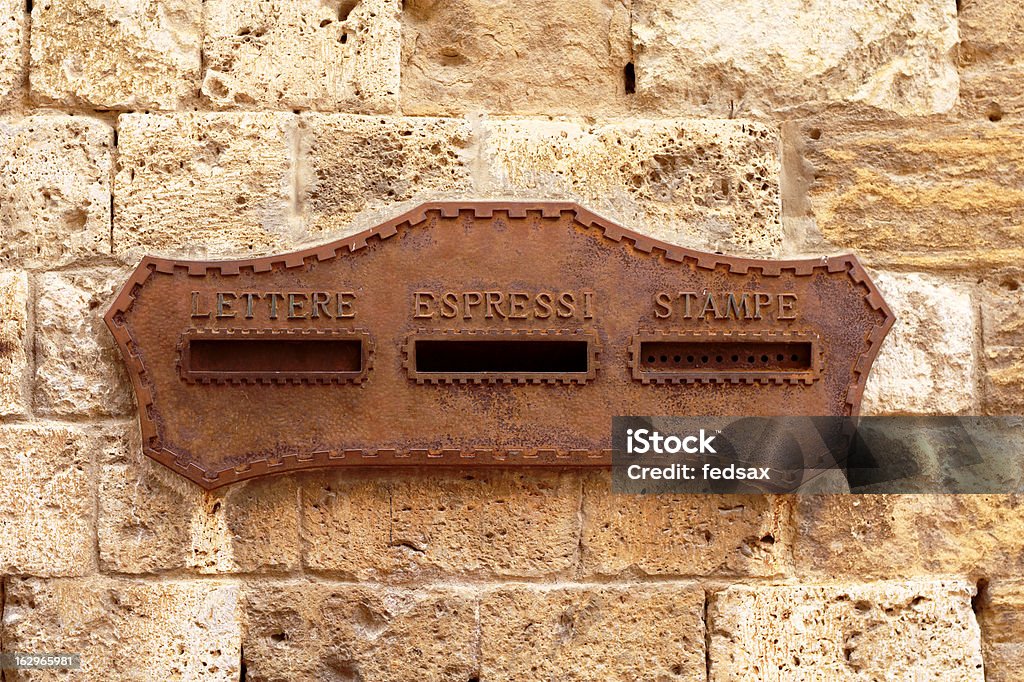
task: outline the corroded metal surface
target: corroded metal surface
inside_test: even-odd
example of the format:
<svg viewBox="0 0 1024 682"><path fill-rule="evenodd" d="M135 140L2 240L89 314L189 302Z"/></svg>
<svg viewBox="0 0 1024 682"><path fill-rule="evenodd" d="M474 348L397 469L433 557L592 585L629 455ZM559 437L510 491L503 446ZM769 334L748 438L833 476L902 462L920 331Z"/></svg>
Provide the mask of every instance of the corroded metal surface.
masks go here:
<svg viewBox="0 0 1024 682"><path fill-rule="evenodd" d="M145 257L105 316L127 363L137 395L146 454L207 488L266 474L326 466L457 465L610 465L610 418L615 415L856 415L868 370L894 317L853 255L796 261L753 260L703 253L648 239L570 203L428 203L369 231L319 247L286 255L226 262L194 262Z"/></svg>

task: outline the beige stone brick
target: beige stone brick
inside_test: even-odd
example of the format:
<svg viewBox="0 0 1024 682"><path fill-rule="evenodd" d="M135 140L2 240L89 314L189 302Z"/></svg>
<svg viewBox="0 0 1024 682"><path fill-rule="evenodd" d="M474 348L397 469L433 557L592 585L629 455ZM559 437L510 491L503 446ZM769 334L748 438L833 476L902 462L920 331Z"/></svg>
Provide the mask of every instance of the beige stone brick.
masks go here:
<svg viewBox="0 0 1024 682"><path fill-rule="evenodd" d="M1017 2L1000 2L996 0L961 0L958 4L958 21L961 43L960 47L961 57L969 62L986 61L1002 61L1010 63L1019 61L1024 44L1024 8Z"/></svg>
<svg viewBox="0 0 1024 682"><path fill-rule="evenodd" d="M1015 576L1024 571L1024 545L1020 521L1024 500L1020 495L839 495L835 496L799 496L796 501L794 558L798 575L829 579L834 576L889 578L934 574Z"/></svg>
<svg viewBox="0 0 1024 682"><path fill-rule="evenodd" d="M584 575L772 575L785 571L789 546L785 530L787 514L782 499L768 496L714 495L617 495L612 493L609 475L591 475L584 483L582 557Z"/></svg>
<svg viewBox="0 0 1024 682"><path fill-rule="evenodd" d="M768 4L754 0L730 3L727 7L709 0L633 0L632 27L636 57L636 91L645 106L673 113L681 112L720 116L764 115L791 109L814 108L837 102L860 102L908 115L947 112L957 100L958 78L953 56L958 37L954 4L935 0L879 0L855 4L834 0L818 0L808 3L792 0Z"/></svg>
<svg viewBox="0 0 1024 682"><path fill-rule="evenodd" d="M205 3L207 32L204 41L205 70L201 92L216 107L227 108L335 110L374 113L395 111L398 102L401 43L398 0L343 0L324 3L317 0L211 0Z"/></svg>
<svg viewBox="0 0 1024 682"><path fill-rule="evenodd" d="M594 0L586 3L569 0L522 0L518 2L406 0L402 14L402 106L404 113L433 115L480 111L522 114L570 114L591 113L625 106L627 82L625 70L630 59L628 3L621 0Z"/></svg>
<svg viewBox="0 0 1024 682"><path fill-rule="evenodd" d="M709 627L711 634L711 681L759 679L766 682L815 680L920 679L966 682L984 680L979 628L971 608L972 584L951 580L815 586L732 586L713 596L709 610Z"/></svg>
<svg viewBox="0 0 1024 682"><path fill-rule="evenodd" d="M127 279L127 270L100 269L86 272L53 272L40 274L36 280L37 292L35 307L35 406L38 413L52 415L118 416L134 412L135 403L123 362L102 319L116 292Z"/></svg>
<svg viewBox="0 0 1024 682"><path fill-rule="evenodd" d="M110 126L92 118L51 115L39 115L17 120L0 120L0 264L33 267L54 267L110 252L110 199L112 164L113 131Z"/></svg>
<svg viewBox="0 0 1024 682"><path fill-rule="evenodd" d="M120 573L144 574L183 569L205 574L237 572L268 572L293 570L299 566L298 492L292 477L274 477L247 482L208 492L142 454L138 429L133 424L122 432L116 446L104 454L100 467L98 535L100 563L103 569Z"/></svg>
<svg viewBox="0 0 1024 682"><path fill-rule="evenodd" d="M1024 586L1018 581L996 581L983 587L977 599L977 615L982 634L986 682L1013 682L1024 678Z"/></svg>
<svg viewBox="0 0 1024 682"><path fill-rule="evenodd" d="M0 0L0 109L9 107L21 91L26 73L28 40L28 18L23 0Z"/></svg>
<svg viewBox="0 0 1024 682"><path fill-rule="evenodd" d="M985 349L984 408L986 414L1001 415L1019 415L1024 413L1024 348L1017 346L993 346Z"/></svg>
<svg viewBox="0 0 1024 682"><path fill-rule="evenodd" d="M575 567L579 536L578 515L580 482L578 476L567 472L494 471L403 472L393 475L347 473L325 473L307 478L303 486L303 523L305 562L313 570L336 572L359 579L404 579L459 575L540 577L565 573Z"/></svg>
<svg viewBox="0 0 1024 682"><path fill-rule="evenodd" d="M575 123L522 120L507 120L485 123L485 154L490 173L489 193L577 200L628 227L663 240L699 248L758 254L777 253L783 240L780 219L780 139L776 130L756 122L679 120L644 121L588 126Z"/></svg>
<svg viewBox="0 0 1024 682"><path fill-rule="evenodd" d="M239 586L231 581L160 580L148 581L95 576L86 578L46 580L20 579L8 580L3 633L5 650L29 652L68 652L81 654L82 669L73 678L90 681L123 680L184 680L235 681L239 679L241 652ZM10 680L54 679L49 673L22 672Z"/></svg>
<svg viewBox="0 0 1024 682"><path fill-rule="evenodd" d="M301 196L306 228L313 239L372 226L381 219L399 212L398 202L405 202L404 208L428 199L464 197L472 187L466 156L471 134L470 122L459 119L371 117L367 116L310 114L301 117L305 130L300 178L303 188Z"/></svg>
<svg viewBox="0 0 1024 682"><path fill-rule="evenodd" d="M642 585L549 588L525 585L503 587L483 594L480 606L481 652L481 679L497 682L519 680L690 680L705 681L704 590L693 584Z"/></svg>
<svg viewBox="0 0 1024 682"><path fill-rule="evenodd" d="M304 581L250 583L245 594L244 650L248 679L270 682L297 680L364 680L368 682L404 682L408 680L469 680L478 677L478 642L475 600L471 594L459 589L434 589L426 591L397 590Z"/></svg>
<svg viewBox="0 0 1024 682"><path fill-rule="evenodd" d="M1007 123L1019 124L1024 111L1024 92L1018 85L1024 81L1024 64L1016 64L1008 65L999 64L995 65L964 66L961 71L961 82L957 113L965 118L980 122Z"/></svg>
<svg viewBox="0 0 1024 682"><path fill-rule="evenodd" d="M257 113L191 113L171 115L126 114L119 117L119 168L115 181L115 217L112 239L117 256L133 262L144 253L157 252L182 257L243 257L276 251L291 245L299 235L292 219L292 170L295 117L289 114Z"/></svg>
<svg viewBox="0 0 1024 682"><path fill-rule="evenodd" d="M124 110L175 110L196 98L201 58L202 0L38 0L32 9L30 76L32 96L37 102L65 107Z"/></svg>
<svg viewBox="0 0 1024 682"><path fill-rule="evenodd" d="M28 376L29 372L28 343L28 322L29 292L27 273L14 271L0 272L0 416L23 415L29 407Z"/></svg>
<svg viewBox="0 0 1024 682"><path fill-rule="evenodd" d="M987 273L981 284L980 293L983 340L986 347L995 346L1024 346L1024 271L1021 267L1013 266Z"/></svg>
<svg viewBox="0 0 1024 682"><path fill-rule="evenodd" d="M857 249L868 262L964 269L983 269L1021 260L1024 228L1024 128L988 123L917 125L888 121L863 125L843 119L824 118L801 125L802 139L809 168L811 211L824 238L839 249Z"/></svg>
<svg viewBox="0 0 1024 682"><path fill-rule="evenodd" d="M965 288L938 277L916 273L874 272L872 277L897 319L885 340L868 378L863 399L862 414L971 414L977 407L974 348L976 340L976 314L973 299Z"/></svg>
<svg viewBox="0 0 1024 682"><path fill-rule="evenodd" d="M95 569L94 543L95 499L94 457L97 441L78 430L55 425L11 426L0 427L0 497L0 574L45 576L82 575Z"/></svg>

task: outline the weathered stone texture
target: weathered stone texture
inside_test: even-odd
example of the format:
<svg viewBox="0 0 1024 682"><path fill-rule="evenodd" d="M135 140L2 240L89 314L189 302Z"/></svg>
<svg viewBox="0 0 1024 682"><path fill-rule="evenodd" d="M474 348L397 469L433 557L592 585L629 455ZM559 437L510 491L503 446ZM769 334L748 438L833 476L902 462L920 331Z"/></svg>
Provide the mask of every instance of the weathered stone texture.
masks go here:
<svg viewBox="0 0 1024 682"><path fill-rule="evenodd" d="M130 110L135 109L175 110L195 99L201 62L202 0L41 0L34 3L32 11L30 76L32 97L41 103L69 107Z"/></svg>
<svg viewBox="0 0 1024 682"><path fill-rule="evenodd" d="M897 319L885 340L868 378L863 399L862 414L969 414L974 412L977 403L975 395L975 360L974 355L976 315L972 297L965 288L938 277L916 273L874 272L872 277Z"/></svg>
<svg viewBox="0 0 1024 682"><path fill-rule="evenodd" d="M194 484L143 455L137 428L133 426L120 435L117 445L103 454L100 467L98 536L101 567L115 572L142 574L184 569L206 574L234 572L292 571L299 566L299 540L298 495L294 479L278 477L244 483L207 493Z"/></svg>
<svg viewBox="0 0 1024 682"><path fill-rule="evenodd" d="M21 0L0 0L0 109L7 108L19 94L26 73L28 38L28 17L25 11L25 2Z"/></svg>
<svg viewBox="0 0 1024 682"><path fill-rule="evenodd" d="M683 112L718 116L763 115L795 108L814 108L837 102L860 102L908 115L946 112L956 103L959 82L953 56L958 38L954 4L935 0L877 0L853 4L837 0L764 2L746 0L724 6L711 0L633 0L632 23L636 55L637 94L648 107L672 113Z"/></svg>
<svg viewBox="0 0 1024 682"><path fill-rule="evenodd" d="M110 252L110 194L112 166L113 129L95 119L54 115L38 115L15 121L0 121L0 264L33 267L51 267Z"/></svg>
<svg viewBox="0 0 1024 682"><path fill-rule="evenodd" d="M65 426L0 426L0 531L0 574L49 576L81 575L95 568L94 548L95 499L94 454L98 440Z"/></svg>
<svg viewBox="0 0 1024 682"><path fill-rule="evenodd" d="M608 474L587 476L584 486L582 556L584 575L771 575L781 573L786 567L788 548L785 527L787 514L779 499L767 496L617 495L612 493Z"/></svg>
<svg viewBox="0 0 1024 682"><path fill-rule="evenodd" d="M819 680L920 679L963 682L984 680L979 628L970 606L974 586L958 581L923 581L849 585L815 586L733 586L713 596L709 611L711 638L711 681L738 680L790 681Z"/></svg>
<svg viewBox="0 0 1024 682"><path fill-rule="evenodd" d="M494 682L525 680L622 680L705 680L704 591L697 585L666 584L654 586L606 586L554 588L540 588L524 585L503 587L483 594L480 606L481 678Z"/></svg>
<svg viewBox="0 0 1024 682"><path fill-rule="evenodd" d="M38 276L35 309L35 407L40 414L59 415L116 416L131 413L135 406L123 362L102 319L116 292L127 278L127 271L100 269L82 273L60 272L44 273Z"/></svg>
<svg viewBox="0 0 1024 682"><path fill-rule="evenodd" d="M576 114L624 106L627 86L626 67L630 60L629 10L624 0L556 0L494 1L488 0L406 0L402 14L402 109L407 114L445 114L478 111L523 114Z"/></svg>
<svg viewBox="0 0 1024 682"><path fill-rule="evenodd" d="M212 0L205 3L207 32L204 42L205 71L201 91L216 108L337 110L371 113L395 111L398 102L400 58L399 0L337 0L325 3L318 0L276 0L272 2L253 0Z"/></svg>
<svg viewBox="0 0 1024 682"><path fill-rule="evenodd" d="M1024 214L1024 130L1013 126L977 125L935 125L926 127L892 122L865 125L837 120L805 122L801 129L809 167L811 209L824 238L837 247L859 249L867 261L964 268L1000 265L1021 260Z"/></svg>
<svg viewBox="0 0 1024 682"><path fill-rule="evenodd" d="M977 601L978 620L982 633L986 682L1016 682L1024 677L1024 586L1018 581L996 581L985 585Z"/></svg>
<svg viewBox="0 0 1024 682"><path fill-rule="evenodd" d="M248 679L269 682L300 680L364 680L368 682L403 682L409 680L469 680L479 677L476 607L472 595L453 588L426 591L392 590L314 582L294 581L279 583L251 583L245 592L245 621L243 641Z"/></svg>
<svg viewBox="0 0 1024 682"><path fill-rule="evenodd" d="M1024 272L1017 266L990 273L983 282L980 295L982 316L981 323L984 346L984 411L989 414L1022 414L1024 410L1024 307L1024 291L1021 287L1024 282Z"/></svg>
<svg viewBox="0 0 1024 682"><path fill-rule="evenodd" d="M191 113L174 115L126 114L119 118L119 169L115 179L115 217L112 242L118 256L130 262L153 251L184 257L243 257L275 251L290 246L299 236L292 219L292 169L295 117L289 114L257 113Z"/></svg>
<svg viewBox="0 0 1024 682"><path fill-rule="evenodd" d="M591 126L562 122L511 120L485 123L485 155L490 170L489 193L575 199L631 228L660 239L699 248L769 255L778 251L781 243L779 172L780 165L778 132L769 127L755 122L682 120L639 121Z"/></svg>
<svg viewBox="0 0 1024 682"><path fill-rule="evenodd" d="M1021 57L1024 46L1024 9L1019 2L999 2L995 0L961 0L958 4L958 23L960 35L958 58L961 74L960 111L965 115L975 119L986 119L996 122L1020 116L1024 111L1024 90L1019 86L1024 80L1024 61Z"/></svg>
<svg viewBox="0 0 1024 682"><path fill-rule="evenodd" d="M0 272L0 416L23 415L29 406L28 378L29 362L27 345L28 341L28 321L29 291L27 275L23 272Z"/></svg>
<svg viewBox="0 0 1024 682"><path fill-rule="evenodd" d="M1024 413L1024 347L994 347L985 349L985 366L986 370L984 383L985 403L985 414L1018 415Z"/></svg>
<svg viewBox="0 0 1024 682"><path fill-rule="evenodd" d="M336 572L361 579L375 579L464 575L536 577L558 575L574 568L579 540L579 477L571 473L494 471L352 475L348 472L308 477L303 484L303 534L306 566L315 570Z"/></svg>
<svg viewBox="0 0 1024 682"><path fill-rule="evenodd" d="M81 654L82 670L73 674L74 679L93 681L120 680L174 680L235 681L239 679L240 641L239 586L233 582L173 580L145 581L94 576L89 578L48 580L25 579L8 581L3 633L5 650L28 652L68 652ZM52 672L7 672L9 680L53 679Z"/></svg>
<svg viewBox="0 0 1024 682"><path fill-rule="evenodd" d="M394 205L400 202L417 203L422 200L465 196L472 186L465 156L471 133L470 123L460 119L370 117L366 116L309 114L303 116L303 159L300 167L301 199L307 231L315 238L368 227L385 213L389 217L399 210ZM352 222L359 212L365 212L358 224Z"/></svg>
<svg viewBox="0 0 1024 682"><path fill-rule="evenodd" d="M1019 495L878 495L838 496L799 496L796 501L794 558L798 575L828 579L840 575L853 579L940 574L1015 576L1024 572L1024 540L1019 531L1024 499Z"/></svg>

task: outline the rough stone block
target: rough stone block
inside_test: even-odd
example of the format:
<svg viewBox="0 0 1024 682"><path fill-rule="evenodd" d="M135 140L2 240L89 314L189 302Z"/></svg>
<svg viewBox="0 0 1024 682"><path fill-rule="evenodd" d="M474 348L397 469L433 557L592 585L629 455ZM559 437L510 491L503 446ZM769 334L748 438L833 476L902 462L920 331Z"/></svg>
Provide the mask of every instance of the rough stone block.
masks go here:
<svg viewBox="0 0 1024 682"><path fill-rule="evenodd" d="M995 124L1019 123L1024 112L1024 92L1018 86L1024 79L1024 64L1003 65L999 64L990 66L962 66L960 93L957 111L962 117L981 122L988 121Z"/></svg>
<svg viewBox="0 0 1024 682"><path fill-rule="evenodd" d="M116 292L127 278L127 271L101 269L88 272L48 272L38 276L35 309L35 405L39 413L53 415L117 416L134 412L135 403L121 357L102 319Z"/></svg>
<svg viewBox="0 0 1024 682"><path fill-rule="evenodd" d="M977 602L978 619L982 634L986 682L1013 682L1024 678L1024 586L1018 581L996 581L986 586L979 595Z"/></svg>
<svg viewBox="0 0 1024 682"><path fill-rule="evenodd" d="M628 227L663 240L700 248L757 254L777 253L783 240L780 219L780 140L776 130L755 122L678 120L644 121L588 126L565 122L510 120L485 123L485 153L490 172L489 193L575 199Z"/></svg>
<svg viewBox="0 0 1024 682"><path fill-rule="evenodd" d="M276 0L272 2L253 0L212 0L205 3L207 32L204 41L205 72L201 91L215 107L227 108L339 110L372 113L395 111L398 102L401 47L398 0L344 0L324 3L319 0Z"/></svg>
<svg viewBox="0 0 1024 682"><path fill-rule="evenodd" d="M97 527L101 568L119 573L142 574L184 569L206 574L237 572L293 571L299 564L298 492L292 477L278 477L247 482L208 492L143 455L137 427L131 425L102 457L98 523Z"/></svg>
<svg viewBox="0 0 1024 682"><path fill-rule="evenodd" d="M24 414L29 405L28 379L29 363L27 348L28 344L28 323L29 291L27 275L23 272L0 272L0 416L12 416Z"/></svg>
<svg viewBox="0 0 1024 682"><path fill-rule="evenodd" d="M1024 346L1024 269L1018 267L1009 267L986 274L980 292L983 340L986 347L995 346Z"/></svg>
<svg viewBox="0 0 1024 682"><path fill-rule="evenodd" d="M882 0L853 4L841 0L787 1L768 4L754 0L734 2L725 7L711 0L633 0L632 27L636 57L636 91L645 106L673 113L684 112L720 116L764 115L793 109L822 107L834 102L860 102L907 115L947 112L957 99L958 77L954 59L957 37L955 5L937 0Z"/></svg>
<svg viewBox="0 0 1024 682"><path fill-rule="evenodd" d="M95 569L94 542L95 504L94 452L98 440L71 428L58 426L12 426L0 426L0 531L0 574L45 576L82 575Z"/></svg>
<svg viewBox="0 0 1024 682"><path fill-rule="evenodd" d="M303 581L252 583L246 590L243 644L248 679L270 682L297 680L364 680L368 682L403 682L409 680L470 680L479 677L476 601L471 594L455 588L424 591L374 589L367 587Z"/></svg>
<svg viewBox="0 0 1024 682"><path fill-rule="evenodd" d="M942 124L926 127L892 121L866 125L837 118L807 121L800 126L810 181L810 209L824 238L839 249L859 249L868 262L964 269L1002 266L1022 259L1021 234L1024 215L1024 129L1010 125Z"/></svg>
<svg viewBox="0 0 1024 682"><path fill-rule="evenodd" d="M624 107L632 78L626 74L631 55L628 4L622 0L593 0L585 3L568 0L522 0L518 2L406 0L402 14L402 106L404 113L433 115L479 111L522 114L576 114Z"/></svg>
<svg viewBox="0 0 1024 682"><path fill-rule="evenodd" d="M984 409L986 414L1003 415L1019 415L1024 413L1024 348L1018 346L1010 347L996 346L985 348Z"/></svg>
<svg viewBox="0 0 1024 682"><path fill-rule="evenodd" d="M465 196L472 187L466 156L471 134L470 122L459 119L369 117L365 116L308 114L302 117L304 129L302 162L300 166L301 198L307 231L316 239L372 226L379 218L397 213L399 202L418 203L424 200ZM352 222L360 212L365 212L358 223Z"/></svg>
<svg viewBox="0 0 1024 682"><path fill-rule="evenodd" d="M785 531L787 514L781 498L766 496L714 495L616 495L612 493L609 475L591 475L584 482L582 551L584 575L775 575L786 569L788 542Z"/></svg>
<svg viewBox="0 0 1024 682"><path fill-rule="evenodd" d="M1024 47L1024 10L1018 2L1000 2L996 0L961 0L958 4L958 24L961 42L960 49L961 58L971 63L981 61L999 61L1011 63L1019 60L1021 51Z"/></svg>
<svg viewBox="0 0 1024 682"><path fill-rule="evenodd" d="M971 414L977 406L975 392L975 308L970 292L939 277L914 273L874 272L872 278L898 319L884 341L867 381L861 414Z"/></svg>
<svg viewBox="0 0 1024 682"><path fill-rule="evenodd" d="M8 107L17 96L22 87L26 71L28 40L28 18L23 0L0 0L0 109Z"/></svg>
<svg viewBox="0 0 1024 682"><path fill-rule="evenodd" d="M988 576L1017 576L1024 570L1024 540L1020 532L1020 518L1024 497L1013 495L911 495L799 496L796 501L794 558L798 575L828 578L835 576L889 578L934 574Z"/></svg>
<svg viewBox="0 0 1024 682"><path fill-rule="evenodd" d="M500 588L483 594L480 605L481 678L494 682L521 680L682 680L705 681L704 590L695 585L665 584L646 586L606 586L551 588L522 585Z"/></svg>
<svg viewBox="0 0 1024 682"><path fill-rule="evenodd" d="M48 580L20 579L9 580L4 613L3 650L30 652L68 652L81 654L82 670L73 674L74 679L91 681L122 680L194 680L234 682L240 678L240 639L239 587L235 582L174 580L145 581L94 576L89 578ZM44 679L36 673L8 671L11 680Z"/></svg>
<svg viewBox="0 0 1024 682"><path fill-rule="evenodd" d="M92 256L110 254L110 201L112 164L113 131L110 126L91 118L54 115L37 115L14 121L0 121L0 265L20 265L28 267L55 267Z"/></svg>
<svg viewBox="0 0 1024 682"><path fill-rule="evenodd" d="M145 253L156 252L196 258L241 257L263 254L290 246L299 236L292 217L292 172L295 119L291 114L255 113L191 113L172 115L125 114L119 118L119 170L115 179L115 219L113 229L114 250L119 257L133 262Z"/></svg>
<svg viewBox="0 0 1024 682"><path fill-rule="evenodd" d="M32 95L37 102L65 107L82 107L94 109L135 110L141 109L175 110L195 99L201 62L202 0L41 0L34 3L32 11L30 77Z"/></svg>
<svg viewBox="0 0 1024 682"><path fill-rule="evenodd" d="M918 679L983 682L984 676L979 628L971 608L974 585L954 580L818 586L732 586L713 596L709 610L711 681L759 679L799 682L817 680Z"/></svg>

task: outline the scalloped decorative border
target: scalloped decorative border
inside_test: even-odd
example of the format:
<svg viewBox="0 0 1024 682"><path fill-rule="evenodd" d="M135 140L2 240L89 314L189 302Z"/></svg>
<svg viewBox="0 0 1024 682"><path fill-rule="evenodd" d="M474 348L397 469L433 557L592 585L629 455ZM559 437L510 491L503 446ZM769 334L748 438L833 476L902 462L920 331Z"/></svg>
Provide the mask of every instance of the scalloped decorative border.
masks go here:
<svg viewBox="0 0 1024 682"><path fill-rule="evenodd" d="M498 330L480 329L458 330L437 330L419 329L407 335L402 347L403 367L410 378L418 384L521 384L573 384L582 385L595 378L599 365L600 346L597 332L581 329L510 329ZM418 372L415 368L415 341L420 340L450 339L454 337L512 339L527 337L570 337L588 342L588 371L584 373L497 373L449 374Z"/></svg>
<svg viewBox="0 0 1024 682"><path fill-rule="evenodd" d="M716 255L670 244L631 231L573 202L455 201L427 202L366 231L316 247L280 255L232 261L182 261L145 255L103 318L122 353L136 393L145 454L209 490L235 482L269 474L338 465L381 466L403 465L522 464L558 466L611 465L611 450L595 452L546 448L507 451L477 450L472 453L450 451L408 450L346 451L340 454L324 451L253 461L243 466L209 471L162 445L153 408L153 390L124 317L132 305L141 286L156 273L171 274L178 268L195 277L214 272L222 276L237 275L244 270L256 273L302 267L308 262L324 262L366 247L370 240L382 241L427 221L432 213L442 218L456 218L464 212L475 218L491 218L500 213L510 218L524 218L533 212L544 218L557 219L567 212L580 225L598 231L603 238L629 246L636 253L708 270L723 267L736 274L758 273L765 278L791 273L802 277L822 269L830 273L844 272L862 289L869 306L885 315L883 321L866 340L867 346L853 366L854 379L845 398L849 416L857 416L868 373L886 335L896 319L854 254L799 260L768 260Z"/></svg>
<svg viewBox="0 0 1024 682"><path fill-rule="evenodd" d="M765 330L761 331L667 331L641 330L630 338L628 365L631 369L633 378L644 384L755 384L812 384L820 378L824 354L818 334L811 332ZM736 372L734 376L721 372L644 372L641 368L639 349L642 342L655 341L720 340L801 340L810 341L812 345L812 369L808 372Z"/></svg>
<svg viewBox="0 0 1024 682"><path fill-rule="evenodd" d="M190 384L259 385L282 384L307 384L316 385L339 384L362 384L367 378L372 367L374 346L368 330L353 329L312 330L308 329L209 329L191 328L181 334L177 347L176 368L182 380ZM320 338L360 339L361 343L360 370L353 372L297 372L291 373L269 372L250 372L234 376L187 369L189 356L189 342L196 339L221 338L226 337L260 338L265 339L284 337L297 338L315 337Z"/></svg>

